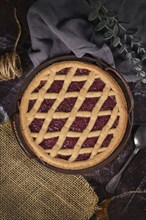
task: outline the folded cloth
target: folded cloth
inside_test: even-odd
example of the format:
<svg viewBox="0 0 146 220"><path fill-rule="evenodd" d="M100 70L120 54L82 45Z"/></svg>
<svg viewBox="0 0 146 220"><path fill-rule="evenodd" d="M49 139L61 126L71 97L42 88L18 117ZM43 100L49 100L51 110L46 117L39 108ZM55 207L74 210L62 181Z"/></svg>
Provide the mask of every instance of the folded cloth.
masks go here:
<svg viewBox="0 0 146 220"><path fill-rule="evenodd" d="M114 61L112 53L110 49L104 42L103 37L99 34L95 34L94 27L88 20L88 15L91 9L89 5L86 0L73 0L75 1L67 0L38 0L29 10L27 18L30 31L31 39L32 46L30 50L29 55L35 67L44 61L51 58L57 57L57 56L70 54L71 52L80 58L86 54L89 54L95 58L99 58L103 60L110 65L114 67ZM130 22L131 25L142 26L139 32L139 36L143 36L145 23L144 20L144 9L143 11L144 2L143 0L137 1L138 0L133 0L132 4L136 7L131 7L131 3L128 4L127 0L117 0L115 1L107 1L106 5L109 10L116 11L119 19L123 19L123 21ZM117 53L114 50L115 54L114 55L115 59L116 67L123 75L127 81L132 81L134 82L140 79L133 70L132 66L129 65L127 61L125 61L125 55L119 57ZM138 19L134 20L139 12ZM142 41L145 39L142 37ZM132 11L132 13L128 13Z"/></svg>
<svg viewBox="0 0 146 220"><path fill-rule="evenodd" d="M76 0L72 1L68 0L60 0L62 1L54 0L38 0L29 10L27 18L30 31L32 47L31 47L29 55L35 67L47 59L57 57L57 56L70 54L72 52L79 58L83 57L85 54L89 54L96 58L100 58L106 61L110 65L114 66L113 56L109 48L105 43L100 49L96 44L92 42L93 27L87 18L90 10L89 4L84 0Z"/></svg>

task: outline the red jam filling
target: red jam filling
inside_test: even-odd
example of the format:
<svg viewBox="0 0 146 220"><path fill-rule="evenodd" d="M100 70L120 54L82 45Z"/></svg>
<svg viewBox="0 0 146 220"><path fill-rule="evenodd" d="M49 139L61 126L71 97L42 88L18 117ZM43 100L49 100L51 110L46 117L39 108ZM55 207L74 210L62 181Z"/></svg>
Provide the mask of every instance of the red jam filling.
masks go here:
<svg viewBox="0 0 146 220"><path fill-rule="evenodd" d="M53 147L56 143L58 139L58 137L53 137L55 138L45 139L43 140L40 145L45 149L52 149Z"/></svg>
<svg viewBox="0 0 146 220"><path fill-rule="evenodd" d="M70 156L60 155L58 153L57 158L58 158L62 159L67 160L71 157Z"/></svg>
<svg viewBox="0 0 146 220"><path fill-rule="evenodd" d="M59 93L61 91L64 81L62 80L55 80L51 85L49 89L48 88L47 93Z"/></svg>
<svg viewBox="0 0 146 220"><path fill-rule="evenodd" d="M87 138L84 142L82 146L82 148L93 147L94 147L98 139L98 137L90 137L92 138Z"/></svg>
<svg viewBox="0 0 146 220"><path fill-rule="evenodd" d="M28 108L28 112L31 110L34 105L36 101L37 100L30 100L29 103Z"/></svg>
<svg viewBox="0 0 146 220"><path fill-rule="evenodd" d="M42 126L44 122L44 119L41 119L35 118L31 123L29 126L29 127L32 133L33 132L39 132L40 131Z"/></svg>
<svg viewBox="0 0 146 220"><path fill-rule="evenodd" d="M86 160L90 158L90 154L89 153L87 154L81 154L77 157L75 161L81 161ZM59 155L58 154L57 158L64 159L64 160L68 160L70 157L71 156Z"/></svg>
<svg viewBox="0 0 146 220"><path fill-rule="evenodd" d="M62 149L70 149L74 148L74 147L78 140L78 138L66 137L66 138L62 146Z"/></svg>
<svg viewBox="0 0 146 220"><path fill-rule="evenodd" d="M70 112L72 109L77 99L78 98L65 98L60 104L57 109L56 112Z"/></svg>
<svg viewBox="0 0 146 220"><path fill-rule="evenodd" d="M69 131L82 132L86 128L89 122L90 118L80 117L76 117L76 118L70 127ZM56 110L56 112L71 112L72 109L77 99L78 98L65 98L60 104ZM67 120L68 119L53 119L48 127L48 132L54 132L61 131ZM100 98L85 98L85 99L79 110L80 111L92 111L99 99ZM111 116L106 116L99 116L96 121L91 131L101 130L105 126ZM103 91L105 84L99 77L93 82L88 91L93 92ZM73 149L79 139L76 137L66 137L61 149ZM62 88L64 82L61 80L55 80L47 91L49 93L59 93ZM112 110L116 104L115 96L109 96L102 106L101 110ZM38 111L41 112L47 113L52 106L56 99L45 99L42 103ZM35 118L32 122L29 127L32 132L39 132L43 124L44 119L39 119ZM75 81L70 84L68 88L67 92L79 92L84 85L85 81L81 81L77 82ZM46 149L51 149L56 143L59 137L54 137L56 138L44 139L40 145ZM91 137L93 138L88 138L83 142L82 148L90 147L94 147L99 137ZM102 147L107 147L114 135L110 134L105 139L102 144ZM82 69L78 68L75 75L88 75L90 71L86 69ZM90 153L86 154L82 154L77 157L76 161L86 160L90 158ZM57 75L62 75L67 74L70 68L65 68L58 72L57 71ZM45 85L46 81L41 81L40 84L33 92L37 92ZM30 100L28 108L28 113L32 109L34 105L36 100ZM112 128L116 128L119 122L119 115L113 124ZM69 156L57 155L57 157L62 159L67 160L71 157Z"/></svg>
<svg viewBox="0 0 146 220"><path fill-rule="evenodd" d="M90 71L86 69L84 69L78 68L75 73L75 75L89 75L89 73Z"/></svg>
<svg viewBox="0 0 146 220"><path fill-rule="evenodd" d="M76 118L69 129L70 131L81 132L86 128L89 122L90 118L78 117L76 117Z"/></svg>
<svg viewBox="0 0 146 220"><path fill-rule="evenodd" d="M104 103L101 108L101 110L113 110L114 106L115 108L116 102L115 96L109 96Z"/></svg>
<svg viewBox="0 0 146 220"><path fill-rule="evenodd" d="M61 131L62 128L67 120L68 119L53 119L50 124L47 131L50 132Z"/></svg>
<svg viewBox="0 0 146 220"><path fill-rule="evenodd" d="M78 156L75 161L81 161L86 160L90 158L90 154L82 154ZM64 160L68 160L70 157L71 156L58 155L57 158L64 159Z"/></svg>
<svg viewBox="0 0 146 220"><path fill-rule="evenodd" d="M76 159L76 161L81 161L88 160L89 159L91 154L89 153L85 153L87 154L80 154Z"/></svg>
<svg viewBox="0 0 146 220"><path fill-rule="evenodd" d="M67 92L71 92L76 91L76 92L80 91L80 90L83 86L85 82L86 81L80 81L78 82L75 81L71 82L71 83L68 88L67 91Z"/></svg>
<svg viewBox="0 0 146 220"><path fill-rule="evenodd" d="M92 111L97 102L98 102L99 98L85 98L85 99L79 110L80 111Z"/></svg>
<svg viewBox="0 0 146 220"><path fill-rule="evenodd" d="M78 140L78 138L75 138L67 137L63 144L62 148L60 149L73 149ZM43 141L40 145L45 149L52 149L53 147L56 143L58 139L58 137L54 137L56 138L47 139L43 140ZM94 146L96 143L98 139L98 137L94 137L90 138L87 138L83 144L82 148L89 147L94 147ZM104 141L103 140L102 147L107 147L110 143L110 142L113 137L113 135L111 134L109 135L108 135ZM89 159L89 158L91 154L89 153L85 154L80 154L76 159L76 161L86 160ZM57 158L59 158L67 160L71 157L70 156L58 155L57 154Z"/></svg>
<svg viewBox="0 0 146 220"><path fill-rule="evenodd" d="M110 117L111 116L99 116L96 121L92 129L92 131L101 130L107 123Z"/></svg>
<svg viewBox="0 0 146 220"><path fill-rule="evenodd" d="M65 75L69 72L70 68L65 68L61 70L56 73L56 75Z"/></svg>
<svg viewBox="0 0 146 220"><path fill-rule="evenodd" d="M36 93L37 92L45 85L46 81L44 79L43 82L42 80L37 88L36 86L36 89L32 92Z"/></svg>
<svg viewBox="0 0 146 220"><path fill-rule="evenodd" d="M102 144L102 147L107 147L110 143L113 137L113 134L109 134L105 139Z"/></svg>
<svg viewBox="0 0 146 220"><path fill-rule="evenodd" d="M105 83L99 78L97 80L96 78L90 87L88 91L90 92L97 91L102 91L104 88L105 87Z"/></svg>
<svg viewBox="0 0 146 220"><path fill-rule="evenodd" d="M117 117L112 127L112 128L116 128L118 126L119 120L119 116L117 116Z"/></svg>
<svg viewBox="0 0 146 220"><path fill-rule="evenodd" d="M41 105L38 111L39 112L47 113L49 109L50 109L55 101L55 99L44 99L44 100Z"/></svg>

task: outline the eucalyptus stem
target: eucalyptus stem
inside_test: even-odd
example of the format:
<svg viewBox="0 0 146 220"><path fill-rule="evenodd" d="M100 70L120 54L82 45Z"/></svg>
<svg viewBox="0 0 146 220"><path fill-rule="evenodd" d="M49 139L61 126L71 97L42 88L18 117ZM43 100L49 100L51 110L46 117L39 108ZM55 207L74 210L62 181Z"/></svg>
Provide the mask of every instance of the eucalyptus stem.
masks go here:
<svg viewBox="0 0 146 220"><path fill-rule="evenodd" d="M119 27L125 32L126 32L126 29L119 23L118 22L118 21L114 16L113 19L114 19L116 23L118 23ZM108 11L105 6L102 6L105 11L108 12Z"/></svg>
<svg viewBox="0 0 146 220"><path fill-rule="evenodd" d="M109 15L109 11L104 5L104 4L107 0L87 0L87 1L90 5L92 10L91 11L88 17L89 21L95 21L96 25L95 31L99 31L103 30L104 32L104 37L108 40L112 41L114 47L116 47L119 49L119 53L126 53L126 57L131 64L133 65L133 69L137 72L137 75L141 77L143 83L146 83L146 72L142 70L142 63L146 58L146 50L142 44L142 42L136 39L133 35L135 34L132 29L128 29L127 31L114 15L110 16ZM112 25L110 27L109 21L111 20L112 21ZM122 35L121 36L120 31L122 31ZM135 46L135 51L134 49Z"/></svg>

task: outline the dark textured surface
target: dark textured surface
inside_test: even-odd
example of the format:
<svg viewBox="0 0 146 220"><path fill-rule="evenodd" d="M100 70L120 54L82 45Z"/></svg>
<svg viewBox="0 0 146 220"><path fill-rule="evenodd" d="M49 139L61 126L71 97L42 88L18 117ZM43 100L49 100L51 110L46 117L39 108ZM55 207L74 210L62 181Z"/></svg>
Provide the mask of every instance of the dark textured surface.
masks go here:
<svg viewBox="0 0 146 220"><path fill-rule="evenodd" d="M134 148L133 137L134 134L139 125L146 122L146 98L140 95L136 95L138 96L134 96L135 104L135 110L134 125L131 137L124 149L120 154L115 160L105 167L93 173L84 175L84 176L95 190L100 198L100 202L106 198L113 197L110 205L108 209L109 216L109 220L144 220L146 215L146 193L138 193L146 188L146 165L145 161L146 155L146 150L141 150L132 161L124 173L120 182L116 190L114 195L110 195L105 192L105 186L113 176L117 173L127 160L131 154ZM32 65L27 55L30 44L29 32L26 20L26 16L28 9L35 0L27 0L29 1L21 0L12 1L1 0L0 15L0 26L1 30L0 37L0 54L4 51L8 51L12 49L17 35L17 26L16 26L13 14L13 7L17 6L18 15L22 26L22 36L18 47L18 51L21 57L23 69L23 76L19 79L7 82L0 82L0 103L11 116L12 112L12 107L14 102L15 96L25 77L29 73L32 68ZM115 2L115 11L117 7L117 1L113 1ZM130 86L133 90L134 84L132 82ZM139 92L145 88L140 87ZM122 16L122 13L120 9L120 16ZM129 1L129 4L132 4L132 1ZM119 70L121 67L119 65ZM117 62L119 62L119 58Z"/></svg>

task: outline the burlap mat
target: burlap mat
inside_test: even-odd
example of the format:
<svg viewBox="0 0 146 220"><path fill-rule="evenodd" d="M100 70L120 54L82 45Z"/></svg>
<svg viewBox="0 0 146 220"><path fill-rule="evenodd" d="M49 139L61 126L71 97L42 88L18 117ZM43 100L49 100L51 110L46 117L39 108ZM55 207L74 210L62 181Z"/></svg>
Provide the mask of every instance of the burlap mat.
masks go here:
<svg viewBox="0 0 146 220"><path fill-rule="evenodd" d="M35 161L27 158L22 151L15 138L12 132L11 127L9 123L0 126L0 135L1 157L1 220L45 220L86 220L90 218L95 211L98 198L93 190L82 176L76 175L68 175L55 172L46 168Z"/></svg>

